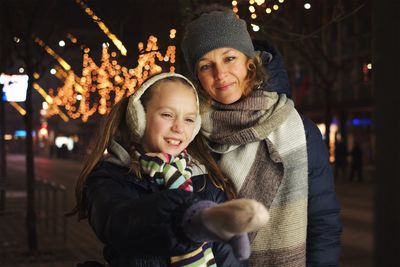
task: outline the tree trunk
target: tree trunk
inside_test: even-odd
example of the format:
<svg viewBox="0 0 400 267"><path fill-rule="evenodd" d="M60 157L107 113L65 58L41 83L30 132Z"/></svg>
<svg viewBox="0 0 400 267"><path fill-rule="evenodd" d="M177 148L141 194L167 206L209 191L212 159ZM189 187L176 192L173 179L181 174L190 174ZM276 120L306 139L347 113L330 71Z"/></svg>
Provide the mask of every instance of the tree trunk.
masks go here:
<svg viewBox="0 0 400 267"><path fill-rule="evenodd" d="M323 73L327 76L325 76L323 81L324 85L324 99L325 103L324 112L325 136L325 142L327 146L329 152L330 136L330 127L332 119L331 112L331 91L334 83L326 82L329 77L327 74L330 72L328 62L323 62L322 67ZM331 38L330 32L325 28L321 33L321 48L324 56L329 54L329 45ZM329 5L323 5L322 18L322 25L326 25L330 19L330 9Z"/></svg>
<svg viewBox="0 0 400 267"><path fill-rule="evenodd" d="M26 113L25 117L26 135L26 172L27 206L26 220L27 232L28 244L29 252L34 252L38 250L38 245L36 223L35 200L35 179L34 160L33 137L32 133L33 129L33 116L32 97L33 85L32 87L33 80L32 69L28 67L27 71L29 78L26 101Z"/></svg>
<svg viewBox="0 0 400 267"><path fill-rule="evenodd" d="M3 94L3 85L0 85L0 113L0 158L1 156L0 163L1 168L0 175L0 183L4 181L1 180L6 178L7 173L6 156L5 141L4 137L5 133L5 103L2 98Z"/></svg>
<svg viewBox="0 0 400 267"><path fill-rule="evenodd" d="M332 121L331 106L331 88L325 88L325 105L324 114L325 132L325 142L329 150L330 140L330 126Z"/></svg>

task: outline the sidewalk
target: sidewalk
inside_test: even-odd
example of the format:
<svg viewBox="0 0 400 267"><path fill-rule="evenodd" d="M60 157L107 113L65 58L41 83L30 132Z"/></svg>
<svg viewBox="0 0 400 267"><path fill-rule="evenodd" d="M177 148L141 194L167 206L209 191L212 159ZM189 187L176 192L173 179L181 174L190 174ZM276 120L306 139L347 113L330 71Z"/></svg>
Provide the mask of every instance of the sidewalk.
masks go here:
<svg viewBox="0 0 400 267"><path fill-rule="evenodd" d="M341 181L336 183L336 190L339 202L341 206L341 216L343 225L342 242L342 251L340 263L340 267L370 267L374 266L373 249L373 217L374 195L374 189L371 181L367 181L363 183L359 183L346 181Z"/></svg>
<svg viewBox="0 0 400 267"><path fill-rule="evenodd" d="M102 261L102 244L97 240L92 231L87 224L87 220L78 223L75 217L66 218L66 239L64 243L63 222L63 216L64 208L59 200L58 205L59 214L55 230L52 219L46 221L46 216L41 209L37 207L38 214L37 219L37 232L39 247L39 252L35 255L29 255L28 252L25 216L26 205L25 180L25 173L17 170L10 166L7 170L6 185L6 197L5 212L0 215L0 265L6 267L16 266L20 267L27 266L40 267L38 266L54 267L75 266L77 262L82 262L88 260L95 260ZM66 193L72 197L73 186L69 185L66 188ZM67 206L71 207L71 197ZM78 165L80 163L68 163Z"/></svg>

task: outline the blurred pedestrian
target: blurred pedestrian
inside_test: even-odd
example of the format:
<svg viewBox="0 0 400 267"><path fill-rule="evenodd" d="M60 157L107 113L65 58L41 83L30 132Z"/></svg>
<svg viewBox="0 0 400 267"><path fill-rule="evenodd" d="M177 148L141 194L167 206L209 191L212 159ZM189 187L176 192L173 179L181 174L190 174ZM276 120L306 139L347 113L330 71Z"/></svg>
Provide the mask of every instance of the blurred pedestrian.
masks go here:
<svg viewBox="0 0 400 267"><path fill-rule="evenodd" d="M58 150L58 157L62 159L64 159L68 158L69 154L69 150L67 144L63 143L65 144L62 144L60 148Z"/></svg>
<svg viewBox="0 0 400 267"><path fill-rule="evenodd" d="M351 164L350 181L354 181L363 182L363 153L359 142L357 141L356 141L351 151Z"/></svg>
<svg viewBox="0 0 400 267"><path fill-rule="evenodd" d="M338 180L343 179L343 180L347 179L347 173L346 175L347 165L347 151L346 144L339 137L336 141L335 145L335 149L334 154L335 154L334 173L334 178Z"/></svg>

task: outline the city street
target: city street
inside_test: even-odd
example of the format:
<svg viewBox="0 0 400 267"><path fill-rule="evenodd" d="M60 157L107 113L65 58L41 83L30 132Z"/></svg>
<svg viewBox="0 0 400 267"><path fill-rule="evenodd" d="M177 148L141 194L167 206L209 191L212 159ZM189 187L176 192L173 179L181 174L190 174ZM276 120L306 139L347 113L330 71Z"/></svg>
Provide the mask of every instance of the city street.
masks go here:
<svg viewBox="0 0 400 267"><path fill-rule="evenodd" d="M66 241L63 240L63 221L60 215L56 225L56 235L51 220L47 221L45 210L46 204L42 202L38 208L38 234L40 249L42 253L36 256L27 256L27 250L24 217L24 211L26 198L25 191L25 161L23 155L9 155L7 159L8 169L6 201L6 209L4 215L0 216L0 261L2 266L72 266L78 262L91 259L101 260L102 246L97 240L85 221L77 223L75 218L68 218L66 222ZM348 267L364 266L363 267L373 266L373 238L372 234L373 226L373 189L371 183L371 177L367 177L367 181L362 184L347 181L338 181L336 185L339 200L342 207L342 214L344 229L342 238L343 244L343 250L341 260L341 266ZM36 158L36 173L37 179L44 179L66 187L67 205L69 210L73 204L73 188L78 175L81 162L70 160L65 160L42 158ZM57 204L60 211L65 212L64 203L58 199ZM51 198L52 194L49 194L50 204L54 204L55 200ZM42 187L38 186L38 192L42 192L39 196L43 196Z"/></svg>
<svg viewBox="0 0 400 267"><path fill-rule="evenodd" d="M87 262L103 262L103 247L86 220L78 221L76 216L68 216L75 206L75 185L86 156L101 155L106 148L125 162L123 154L109 147L109 140L115 140L131 153L140 142L145 150L171 152L169 148L181 150L190 131L185 119L182 138L176 134L182 116L173 113L170 120L150 120L152 108L167 99L180 115L186 110L202 119L202 131L211 149L229 149L216 155L238 190L245 196L262 201L268 206L271 200L278 206L262 238L265 244L255 245L262 265L294 262L305 257L297 252L298 245L313 247L306 257L311 262L315 249L320 267L332 264L347 267L399 267L400 212L400 171L398 164L400 145L395 142L400 122L398 98L400 46L400 0L225 1L137 0L96 1L92 0L58 1L6 0L0 2L0 250L0 267L65 267ZM337 194L343 226L339 264L337 252L326 251L321 242L305 238L307 212L317 210L316 220L309 212L307 233L311 236L315 233L328 244L339 247L339 234L331 237L330 232L339 232L338 212L327 228L330 206L337 207L334 199L323 197L334 189ZM161 73L171 78L170 83L187 80L172 77L181 74L196 83L183 82L182 86L194 87L196 101L188 101L191 96L174 92L177 88L160 80L148 80ZM130 98L142 104L147 119L143 136L130 126L141 122L142 109L132 108ZM335 181L326 181L326 171L320 165L327 157L335 174ZM117 221L118 228L132 241L127 224ZM179 180L171 186L185 187L189 181ZM309 188L303 186L308 164ZM130 208L134 219L138 219L138 208ZM121 254L121 248L114 246L112 253ZM159 85L169 87L172 91L159 90ZM280 173L286 176L279 188ZM113 227L114 220L101 221ZM275 154L281 157L283 163L276 162ZM163 182L171 181L168 172ZM129 256L120 262L133 261ZM286 212L295 217L289 220ZM100 137L100 144L92 143ZM162 213L155 216L163 220ZM145 223L155 220L146 218Z"/></svg>
<svg viewBox="0 0 400 267"><path fill-rule="evenodd" d="M62 213L72 208L74 195L73 194L75 180L79 174L80 162L73 161L43 158L35 158L36 178L46 180L61 185L65 185L66 192L67 206L58 197L58 221L56 221L56 235L54 232L53 213L54 196L52 190L48 196L50 207L50 213L47 217L44 213L46 205L42 204L39 208L37 204L38 216L37 224L38 232L39 246L41 253L37 256L26 256L27 246L24 213L26 197L25 190L25 160L23 155L10 155L7 157L8 171L8 176L6 182L8 189L6 195L6 208L5 215L0 216L0 266L75 266L76 263L88 260L102 260L102 245L96 238L88 226L86 220L78 223L76 217L70 217L66 218L66 239L64 243L64 225ZM40 184L37 184L37 190L41 190ZM39 197L37 193L36 200ZM57 194L61 194L59 190Z"/></svg>

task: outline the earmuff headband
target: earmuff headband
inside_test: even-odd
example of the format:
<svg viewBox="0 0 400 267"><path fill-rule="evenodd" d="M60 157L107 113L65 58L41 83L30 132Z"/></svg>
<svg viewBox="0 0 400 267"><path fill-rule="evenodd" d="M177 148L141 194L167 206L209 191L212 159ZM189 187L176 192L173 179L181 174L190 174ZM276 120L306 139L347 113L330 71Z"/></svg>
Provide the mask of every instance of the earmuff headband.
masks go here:
<svg viewBox="0 0 400 267"><path fill-rule="evenodd" d="M200 130L201 126L201 118L199 114L199 99L196 88L190 80L184 76L180 74L174 73L162 73L154 76L145 81L135 93L129 97L129 99L126 114L126 122L128 127L130 131L140 139L143 137L146 126L146 116L145 111L140 99L146 90L158 81L170 77L177 77L182 79L186 81L192 88L194 92L196 97L197 111L197 117L195 122L195 126L191 140L191 142Z"/></svg>

